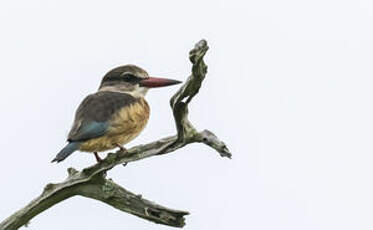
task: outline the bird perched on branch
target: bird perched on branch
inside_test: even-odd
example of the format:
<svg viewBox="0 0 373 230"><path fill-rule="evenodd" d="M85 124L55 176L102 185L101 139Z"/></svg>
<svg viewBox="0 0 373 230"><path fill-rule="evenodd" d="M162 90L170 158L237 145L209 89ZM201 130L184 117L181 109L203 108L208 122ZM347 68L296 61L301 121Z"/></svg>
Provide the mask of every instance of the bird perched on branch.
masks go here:
<svg viewBox="0 0 373 230"><path fill-rule="evenodd" d="M93 152L98 162L101 160L97 153L118 147L123 150L123 145L129 142L139 135L147 123L149 116L149 107L144 97L149 88L162 87L182 83L179 81L170 79L150 77L146 71L134 65L125 65L113 69L104 76L97 92L86 97L82 102L76 111L74 123L68 135L68 143L55 157L51 162L61 162L74 152L78 150L85 152Z"/></svg>

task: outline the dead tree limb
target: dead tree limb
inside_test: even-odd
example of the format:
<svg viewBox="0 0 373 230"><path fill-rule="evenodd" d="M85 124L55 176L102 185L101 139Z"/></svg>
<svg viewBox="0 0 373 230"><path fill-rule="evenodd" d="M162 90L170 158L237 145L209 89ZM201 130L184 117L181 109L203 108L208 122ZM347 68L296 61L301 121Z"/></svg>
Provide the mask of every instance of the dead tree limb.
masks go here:
<svg viewBox="0 0 373 230"><path fill-rule="evenodd" d="M231 157L231 154L225 144L221 141L210 131L206 130L199 132L195 129L188 119L188 105L199 90L207 72L207 67L202 59L208 50L207 42L201 39L190 52L189 57L193 65L191 74L185 83L171 99L170 102L174 115L177 131L177 135L168 137L143 145L136 146L130 149L126 152L122 151L118 151L114 153L109 153L103 161L80 171L70 168L68 170L68 176L66 180L60 183L46 185L42 194L27 205L0 223L0 230L13 230L25 225L35 216L54 205L68 198L78 195L101 201L117 209L160 224L178 227L184 227L184 217L189 212L170 209L154 203L130 192L106 177L106 172L116 166L122 164L172 152L188 144L195 143L203 143L213 148L223 157Z"/></svg>

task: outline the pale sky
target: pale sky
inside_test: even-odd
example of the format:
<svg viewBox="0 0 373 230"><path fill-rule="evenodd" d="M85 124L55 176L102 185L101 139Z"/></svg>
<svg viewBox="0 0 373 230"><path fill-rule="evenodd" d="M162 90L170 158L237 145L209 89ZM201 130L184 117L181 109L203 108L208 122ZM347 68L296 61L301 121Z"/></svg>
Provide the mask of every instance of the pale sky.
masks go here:
<svg viewBox="0 0 373 230"><path fill-rule="evenodd" d="M201 144L190 145L171 154L132 163L125 167L117 167L109 172L109 177L129 190L167 207L189 211L184 229L323 230L373 229L373 167L373 103L373 2L366 0L322 0L304 1L288 0L240 1L236 0L182 1L98 1L6 0L0 2L0 77L0 97L2 128L1 138L0 197L0 221L5 218L39 195L46 183L63 181L68 167L83 168L96 162L93 155L78 152L58 165L49 162L63 146L72 122L75 109L87 94L95 92L103 75L112 68L127 63L138 64L152 75L185 80L190 73L189 50L203 37L209 42L210 49L206 56L209 72L200 92L190 106L190 119L197 128L212 130L227 144L233 154L233 160L220 158L215 151ZM75 197L54 206L31 221L28 230L91 229L111 229L164 230L173 228L155 224L122 212L95 200ZM150 121L142 134L126 147L148 142L176 133L168 101L178 87L152 90L146 97L152 109Z"/></svg>

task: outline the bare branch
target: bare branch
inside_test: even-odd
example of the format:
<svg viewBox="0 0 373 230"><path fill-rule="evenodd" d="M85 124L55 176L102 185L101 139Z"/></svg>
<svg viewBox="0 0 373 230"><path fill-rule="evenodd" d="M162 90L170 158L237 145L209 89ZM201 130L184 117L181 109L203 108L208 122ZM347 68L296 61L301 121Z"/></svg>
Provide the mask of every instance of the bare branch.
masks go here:
<svg viewBox="0 0 373 230"><path fill-rule="evenodd" d="M207 72L207 67L202 59L208 50L207 42L201 39L190 52L189 56L190 60L193 64L192 73L186 82L170 100L170 104L174 115L177 131L177 135L168 137L143 145L136 146L126 151L118 151L114 153L109 153L103 161L80 171L70 168L68 170L69 176L64 182L55 184L48 184L41 195L32 201L26 206L9 217L0 223L0 230L13 230L25 225L35 216L52 206L68 198L78 195L102 201L115 208L140 217L156 223L177 227L184 227L184 217L188 212L170 209L156 204L130 192L115 183L110 179L106 179L106 172L117 165L139 160L150 157L173 152L191 143L203 143L215 149L223 157L231 158L231 154L225 144L216 137L211 131L205 130L201 132L196 131L196 130L188 119L188 105L199 90Z"/></svg>

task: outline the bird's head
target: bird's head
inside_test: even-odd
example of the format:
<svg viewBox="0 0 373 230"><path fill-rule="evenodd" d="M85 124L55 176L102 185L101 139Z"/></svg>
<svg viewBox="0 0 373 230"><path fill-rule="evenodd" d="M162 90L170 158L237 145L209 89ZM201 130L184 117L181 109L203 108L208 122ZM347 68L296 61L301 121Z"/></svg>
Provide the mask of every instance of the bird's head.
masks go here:
<svg viewBox="0 0 373 230"><path fill-rule="evenodd" d="M149 77L148 73L140 67L133 65L124 65L113 69L106 74L103 78L98 91L109 91L126 93L130 94L135 97L144 97L149 88L163 87L181 83L180 81L169 79L163 78Z"/></svg>

